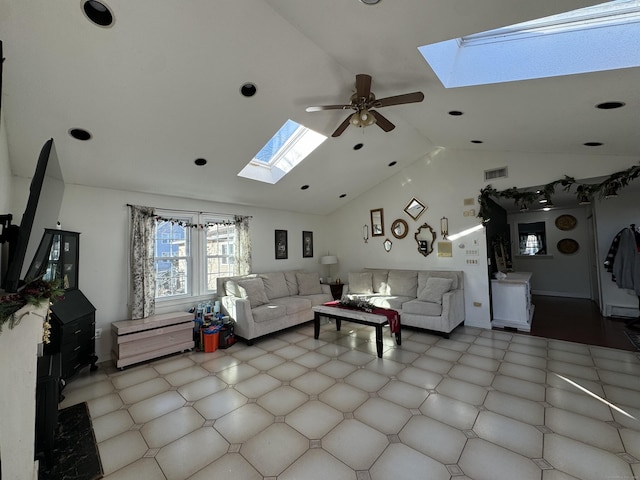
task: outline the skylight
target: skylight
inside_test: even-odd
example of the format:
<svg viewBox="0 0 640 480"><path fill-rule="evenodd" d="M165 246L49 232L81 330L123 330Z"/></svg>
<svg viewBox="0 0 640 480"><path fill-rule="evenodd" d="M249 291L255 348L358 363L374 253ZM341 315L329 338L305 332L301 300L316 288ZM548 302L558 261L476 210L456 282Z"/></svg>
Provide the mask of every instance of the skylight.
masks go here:
<svg viewBox="0 0 640 480"><path fill-rule="evenodd" d="M324 141L328 138L289 119L283 125L255 156L238 174L239 176L271 184L275 184L300 163Z"/></svg>
<svg viewBox="0 0 640 480"><path fill-rule="evenodd" d="M610 2L472 35L420 47L418 49L446 88L496 83L618 69L640 66L640 50L636 47L640 42L640 0L615 0Z"/></svg>

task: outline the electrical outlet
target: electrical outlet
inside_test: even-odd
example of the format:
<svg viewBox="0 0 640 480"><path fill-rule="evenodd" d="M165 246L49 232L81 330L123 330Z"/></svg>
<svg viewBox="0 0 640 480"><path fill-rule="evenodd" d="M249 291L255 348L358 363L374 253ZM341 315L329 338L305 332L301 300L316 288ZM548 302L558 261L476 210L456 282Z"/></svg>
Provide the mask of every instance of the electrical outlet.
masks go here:
<svg viewBox="0 0 640 480"><path fill-rule="evenodd" d="M102 332L102 328L96 328L95 331L95 339L100 339L101 337Z"/></svg>
<svg viewBox="0 0 640 480"><path fill-rule="evenodd" d="M473 302L473 306L476 307L481 307L482 305L482 303L480 302Z"/></svg>

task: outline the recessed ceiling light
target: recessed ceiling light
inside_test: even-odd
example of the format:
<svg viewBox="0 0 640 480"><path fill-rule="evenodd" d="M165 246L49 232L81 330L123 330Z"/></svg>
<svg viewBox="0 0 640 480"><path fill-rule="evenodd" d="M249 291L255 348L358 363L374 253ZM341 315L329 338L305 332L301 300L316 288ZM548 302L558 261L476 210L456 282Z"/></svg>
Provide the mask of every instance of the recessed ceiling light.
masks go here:
<svg viewBox="0 0 640 480"><path fill-rule="evenodd" d="M587 142L582 145L592 147L602 146L604 144L601 142Z"/></svg>
<svg viewBox="0 0 640 480"><path fill-rule="evenodd" d="M463 113L462 111L453 110L448 112L448 114L452 116L459 116L463 115Z"/></svg>
<svg viewBox="0 0 640 480"><path fill-rule="evenodd" d="M344 198L348 195L344 193L340 195L339 198Z"/></svg>
<svg viewBox="0 0 640 480"><path fill-rule="evenodd" d="M356 150L361 150L359 149L363 148L363 143L359 143L355 145L354 145L353 149Z"/></svg>
<svg viewBox="0 0 640 480"><path fill-rule="evenodd" d="M624 102L614 101L610 101L608 102L604 102L596 105L596 108L601 109L606 109L604 110L620 108L626 105L625 104Z"/></svg>
<svg viewBox="0 0 640 480"><path fill-rule="evenodd" d="M309 185L303 185L301 188L301 190L305 190L309 188Z"/></svg>
<svg viewBox="0 0 640 480"><path fill-rule="evenodd" d="M78 128L71 128L68 133L74 138L78 140L85 141L86 141L92 138L92 137L91 133L84 129Z"/></svg>
<svg viewBox="0 0 640 480"><path fill-rule="evenodd" d="M360 0L361 3L368 5L374 5L380 2L380 0Z"/></svg>
<svg viewBox="0 0 640 480"><path fill-rule="evenodd" d="M395 161L393 161L389 163L388 166L391 167L396 165L398 163Z"/></svg>
<svg viewBox="0 0 640 480"><path fill-rule="evenodd" d="M479 140L471 140L471 143L478 144L480 144L485 143L483 141Z"/></svg>
<svg viewBox="0 0 640 480"><path fill-rule="evenodd" d="M95 24L104 27L109 27L113 25L114 21L113 15L107 5L101 1L95 0L88 0L83 3L82 9L84 13L89 20Z"/></svg>
<svg viewBox="0 0 640 480"><path fill-rule="evenodd" d="M195 165L199 166L203 166L207 164L207 160L203 158L199 158L194 161Z"/></svg>
<svg viewBox="0 0 640 480"><path fill-rule="evenodd" d="M245 97L251 97L255 95L257 91L257 89L256 85L250 82L243 84L240 89L241 94Z"/></svg>

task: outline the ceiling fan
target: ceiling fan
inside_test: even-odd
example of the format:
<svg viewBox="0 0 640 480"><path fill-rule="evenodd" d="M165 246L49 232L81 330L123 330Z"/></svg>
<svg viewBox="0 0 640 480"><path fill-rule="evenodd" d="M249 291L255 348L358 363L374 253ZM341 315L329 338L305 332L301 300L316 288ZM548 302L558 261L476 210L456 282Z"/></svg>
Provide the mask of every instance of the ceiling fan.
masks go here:
<svg viewBox="0 0 640 480"><path fill-rule="evenodd" d="M386 132L393 130L395 125L373 108L380 108L395 105L421 102L424 98L423 92L415 92L388 97L377 100L371 90L372 77L367 74L356 74L356 92L351 96L349 104L339 105L311 106L306 108L306 112L340 109L346 110L350 109L356 111L347 117L333 133L331 137L337 137L343 133L350 124L361 128L375 123Z"/></svg>

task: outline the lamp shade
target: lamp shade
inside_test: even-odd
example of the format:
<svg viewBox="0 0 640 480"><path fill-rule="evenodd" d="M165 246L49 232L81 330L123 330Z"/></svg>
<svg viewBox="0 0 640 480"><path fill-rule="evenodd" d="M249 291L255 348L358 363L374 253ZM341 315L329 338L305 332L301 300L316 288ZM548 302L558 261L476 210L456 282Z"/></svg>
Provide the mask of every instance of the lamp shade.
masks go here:
<svg viewBox="0 0 640 480"><path fill-rule="evenodd" d="M338 260L336 256L330 255L325 256L321 257L320 262L321 264L326 265L330 265L337 264Z"/></svg>

